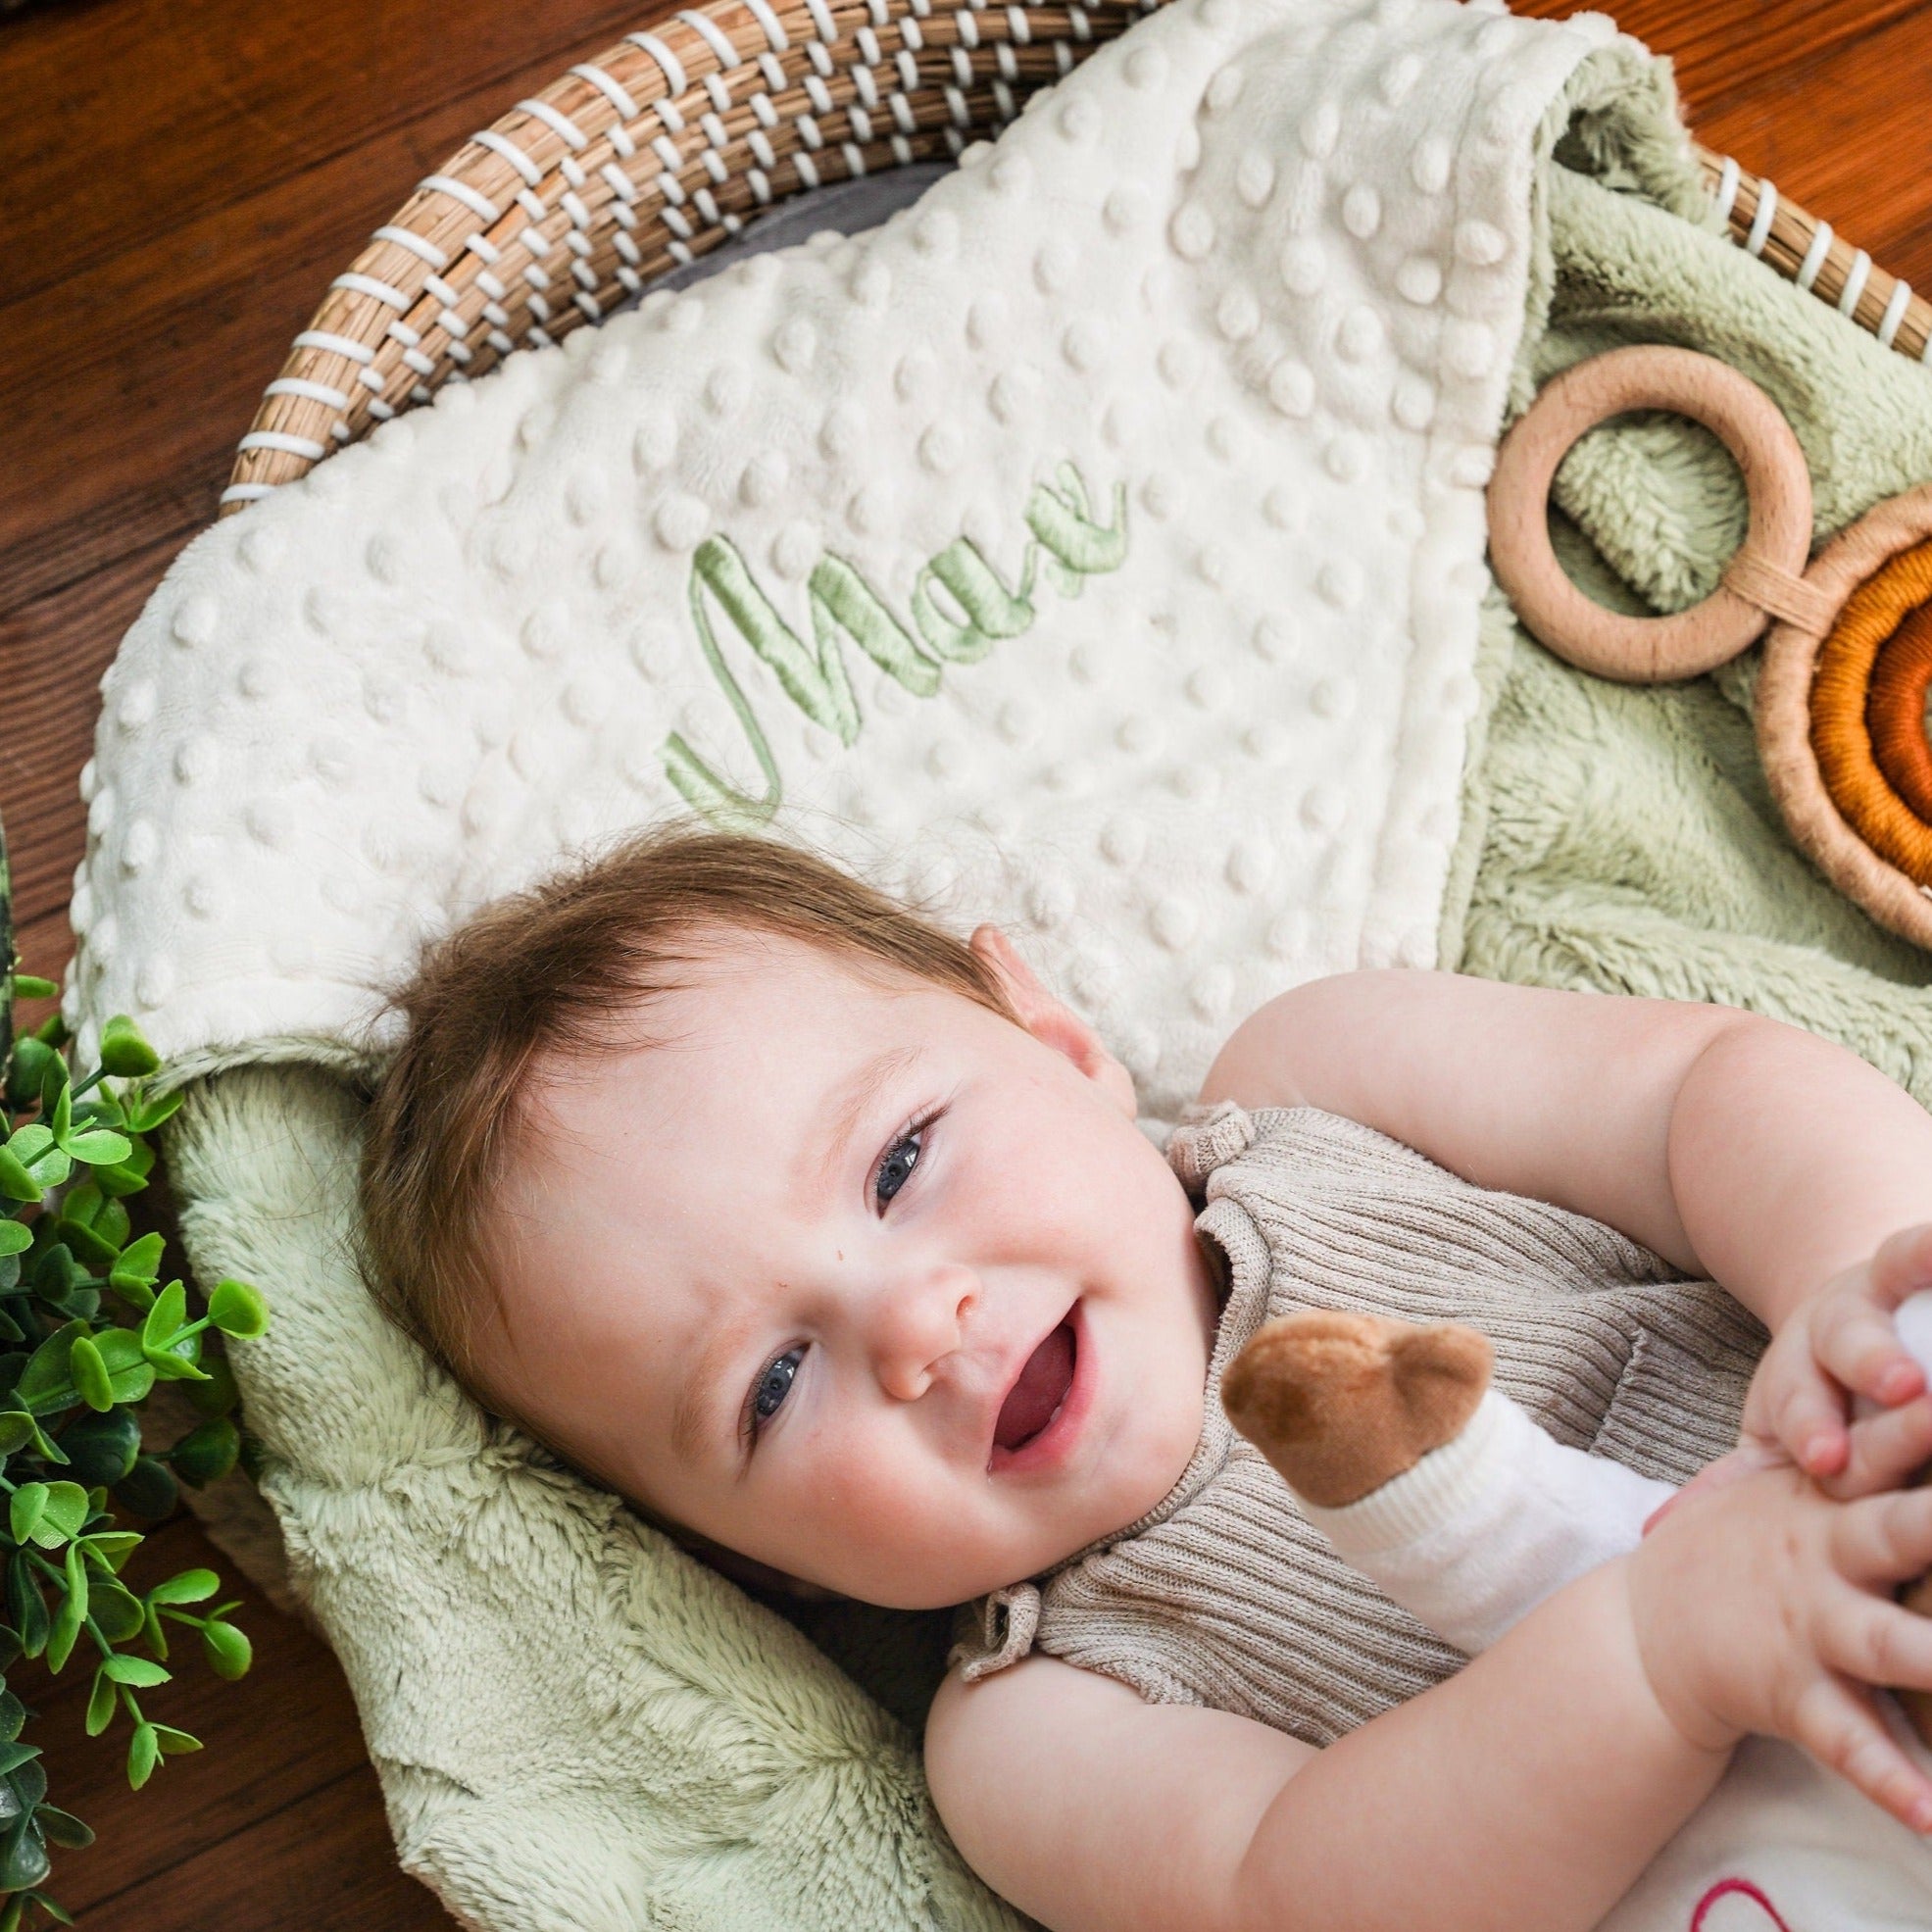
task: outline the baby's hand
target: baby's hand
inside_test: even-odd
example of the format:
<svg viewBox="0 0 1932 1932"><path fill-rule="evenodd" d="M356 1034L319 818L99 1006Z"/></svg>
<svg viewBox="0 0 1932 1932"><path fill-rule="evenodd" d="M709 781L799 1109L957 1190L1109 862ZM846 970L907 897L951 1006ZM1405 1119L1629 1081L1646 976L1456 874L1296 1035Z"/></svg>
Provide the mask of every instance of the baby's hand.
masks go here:
<svg viewBox="0 0 1932 1932"><path fill-rule="evenodd" d="M1850 1474L1855 1458L1852 1417L1853 1401L1861 1395L1885 1410L1896 1410L1927 1391L1927 1373L1902 1344L1894 1317L1902 1302L1932 1284L1932 1223L1892 1235L1868 1261L1847 1268L1800 1306L1769 1345L1753 1379L1743 1413L1742 1447L1766 1462L1779 1453L1820 1480Z"/></svg>
<svg viewBox="0 0 1932 1932"><path fill-rule="evenodd" d="M1932 1567L1932 1489L1903 1490L1841 1504L1828 1498L1805 1475L1786 1464L1738 1475L1720 1486L1683 1496L1627 1560L1632 1616L1642 1665L1662 1709L1688 1741L1703 1749L1727 1750L1748 1732L1782 1737L1807 1750L1913 1830L1932 1833L1932 1784L1892 1738L1873 1708L1871 1686L1932 1688L1932 1621L1894 1603L1893 1590Z"/></svg>

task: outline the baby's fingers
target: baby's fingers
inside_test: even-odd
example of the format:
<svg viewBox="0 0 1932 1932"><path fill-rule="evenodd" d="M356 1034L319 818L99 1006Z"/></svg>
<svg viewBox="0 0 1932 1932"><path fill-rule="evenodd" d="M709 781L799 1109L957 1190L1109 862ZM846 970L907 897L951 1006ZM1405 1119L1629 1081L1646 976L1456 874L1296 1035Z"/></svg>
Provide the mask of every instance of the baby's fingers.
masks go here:
<svg viewBox="0 0 1932 1932"><path fill-rule="evenodd" d="M1881 1688L1932 1690L1932 1620L1896 1603L1858 1592L1846 1592L1844 1601L1835 1603L1818 1633L1817 1654L1828 1666L1858 1683Z"/></svg>
<svg viewBox="0 0 1932 1932"><path fill-rule="evenodd" d="M1926 1374L1902 1342L1892 1311L1896 1303L1886 1294L1883 1305L1860 1297L1835 1296L1820 1307L1812 1324L1813 1347L1820 1364L1845 1387L1886 1405L1902 1404L1926 1390ZM1885 1294L1874 1263L1874 1289ZM1893 1273L1903 1276L1903 1263ZM1908 1251L1915 1261L1917 1249Z"/></svg>
<svg viewBox="0 0 1932 1932"><path fill-rule="evenodd" d="M1886 1730L1867 1696L1840 1682L1821 1678L1803 1695L1794 1713L1793 1740L1913 1831L1932 1832L1932 1780L1919 1770Z"/></svg>
<svg viewBox="0 0 1932 1932"><path fill-rule="evenodd" d="M1846 1468L1849 1449L1845 1395L1808 1354L1802 1358L1786 1354L1773 1374L1759 1373L1747 1403L1744 1419L1747 1434L1758 1441L1779 1444L1792 1461L1814 1479L1834 1475Z"/></svg>
<svg viewBox="0 0 1932 1932"><path fill-rule="evenodd" d="M1896 1408L1884 1410L1856 1423L1851 1432L1851 1452L1848 1465L1839 1475L1819 1481L1819 1487L1836 1501L1849 1501L1903 1487L1932 1461L1932 1395Z"/></svg>
<svg viewBox="0 0 1932 1932"><path fill-rule="evenodd" d="M1848 1504L1839 1511L1831 1528L1832 1566L1853 1583L1893 1585L1913 1580L1932 1569L1932 1488L1890 1492Z"/></svg>

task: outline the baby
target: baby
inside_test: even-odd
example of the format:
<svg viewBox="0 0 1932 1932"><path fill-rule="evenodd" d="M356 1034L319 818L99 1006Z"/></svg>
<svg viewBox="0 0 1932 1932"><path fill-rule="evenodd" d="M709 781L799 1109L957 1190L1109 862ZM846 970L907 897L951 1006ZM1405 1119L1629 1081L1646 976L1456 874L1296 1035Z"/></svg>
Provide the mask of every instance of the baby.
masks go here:
<svg viewBox="0 0 1932 1932"><path fill-rule="evenodd" d="M1224 1311L1293 1285L1277 1254L1223 1248L1232 1227L1138 1127L1131 1077L989 925L961 942L826 864L777 841L670 824L477 916L431 950L400 1003L408 1032L371 1111L363 1179L371 1278L394 1314L475 1392L732 1575L913 1610L981 1601L1129 1540L1228 1458L1215 1386ZM1890 1316L1932 1268L1932 1117L1864 1062L1804 1033L1728 1009L1552 993L1419 971L1353 972L1284 992L1239 1026L1207 1075L1201 1107L1291 1140L1310 1124L1366 1164L1411 1162L1462 1194L1403 1197L1418 1252L1449 1251L1486 1200L1558 1217L1558 1260L1598 1246L1665 1298L1672 1275L1714 1278L1773 1333L1745 1402L1746 1453L1628 1549L1559 1590L1464 1667L1350 1727L1325 1749L1183 1687L1159 1694L1036 1647L998 1669L949 1673L927 1717L925 1765L941 1818L988 1883L1053 1929L1596 1926L1713 1789L1747 1735L1800 1743L1915 1831L1932 1831L1932 1783L1879 1716L1869 1685L1932 1690L1932 1625L1891 1600L1932 1564L1932 1491L1900 1487L1932 1456L1932 1400ZM1302 1579L1288 1566L1262 1581L1292 1601ZM1216 1561L1206 1516L1191 1560Z"/></svg>

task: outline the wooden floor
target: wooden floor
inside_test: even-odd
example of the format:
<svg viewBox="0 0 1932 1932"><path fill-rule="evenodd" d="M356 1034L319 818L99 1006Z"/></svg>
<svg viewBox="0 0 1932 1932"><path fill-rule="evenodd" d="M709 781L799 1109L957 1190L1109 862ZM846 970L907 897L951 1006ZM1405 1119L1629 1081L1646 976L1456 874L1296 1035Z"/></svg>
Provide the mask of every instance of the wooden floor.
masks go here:
<svg viewBox="0 0 1932 1932"><path fill-rule="evenodd" d="M124 632L181 545L213 518L234 443L330 277L447 153L521 96L673 7L671 0L44 0L0 24L0 684L8 705L0 786L26 968L58 976L70 955L65 907L84 837L74 779L90 746L97 680ZM96 1825L97 1847L57 1857L55 1890L87 1927L265 1932L450 1926L430 1895L395 1870L377 1791L344 1683L324 1647L243 1590L259 1663L240 1686L218 1685L192 1664L146 1708L202 1735L207 1751L170 1762L143 1794L126 1791L116 1750L82 1736L78 1686L20 1690L39 1709L54 1798ZM1921 0L1629 0L1618 22L1675 59L1690 120L1706 143L1765 174L1898 274L1932 288L1932 149L1927 140L1932 7ZM185 1517L153 1537L149 1569L222 1562ZM1527 0L1516 11L1566 16L1575 0Z"/></svg>

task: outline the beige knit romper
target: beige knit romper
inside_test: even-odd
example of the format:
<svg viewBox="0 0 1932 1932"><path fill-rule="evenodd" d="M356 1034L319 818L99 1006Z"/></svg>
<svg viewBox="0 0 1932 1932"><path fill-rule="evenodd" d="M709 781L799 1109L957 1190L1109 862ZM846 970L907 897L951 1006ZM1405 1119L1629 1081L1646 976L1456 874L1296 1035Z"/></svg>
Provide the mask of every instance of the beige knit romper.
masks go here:
<svg viewBox="0 0 1932 1932"><path fill-rule="evenodd" d="M1218 1395L1223 1370L1263 1320L1300 1310L1339 1309L1475 1325L1494 1343L1497 1382L1558 1439L1675 1484L1734 1444L1747 1381L1766 1339L1760 1324L1712 1282L1682 1280L1668 1263L1610 1227L1548 1204L1479 1188L1373 1129L1310 1108L1244 1110L1227 1101L1185 1112L1167 1149L1226 1290L1205 1389L1202 1436L1178 1483L1150 1513L1043 1573L962 1608L952 1659L971 1680L1037 1650L1126 1682L1148 1700L1234 1710L1320 1746L1455 1671L1463 1659L1347 1567L1306 1522L1281 1478L1228 1424Z"/></svg>

